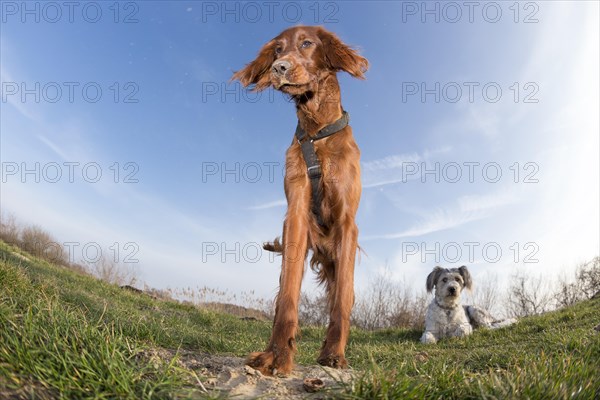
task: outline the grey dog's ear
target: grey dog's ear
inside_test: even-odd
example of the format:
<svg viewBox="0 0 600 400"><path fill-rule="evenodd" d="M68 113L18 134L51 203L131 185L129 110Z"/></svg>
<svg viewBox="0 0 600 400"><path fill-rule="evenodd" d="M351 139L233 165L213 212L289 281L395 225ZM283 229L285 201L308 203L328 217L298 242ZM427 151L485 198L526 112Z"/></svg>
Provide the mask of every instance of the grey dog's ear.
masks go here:
<svg viewBox="0 0 600 400"><path fill-rule="evenodd" d="M463 278L465 287L470 290L472 289L473 282L472 281L471 275L466 266L462 266L459 268L459 272L462 277Z"/></svg>
<svg viewBox="0 0 600 400"><path fill-rule="evenodd" d="M435 286L440 274L444 271L444 269L438 266L436 266L433 271L429 274L426 280L426 288L428 293L432 293L431 292Z"/></svg>

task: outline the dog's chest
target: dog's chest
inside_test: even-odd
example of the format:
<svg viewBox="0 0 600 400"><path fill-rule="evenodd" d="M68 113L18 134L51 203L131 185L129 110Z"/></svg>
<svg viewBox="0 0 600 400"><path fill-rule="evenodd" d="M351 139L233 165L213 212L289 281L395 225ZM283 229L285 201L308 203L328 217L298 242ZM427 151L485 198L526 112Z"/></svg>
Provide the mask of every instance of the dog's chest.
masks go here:
<svg viewBox="0 0 600 400"><path fill-rule="evenodd" d="M441 333L443 336L450 332L454 331L457 327L462 325L467 321L463 314L461 306L454 309L444 309L440 307L434 307L433 314L437 331Z"/></svg>
<svg viewBox="0 0 600 400"><path fill-rule="evenodd" d="M444 309L440 308L438 314L439 323L443 324L441 325L446 325L450 324L454 322L458 322L457 319L456 311L452 309Z"/></svg>

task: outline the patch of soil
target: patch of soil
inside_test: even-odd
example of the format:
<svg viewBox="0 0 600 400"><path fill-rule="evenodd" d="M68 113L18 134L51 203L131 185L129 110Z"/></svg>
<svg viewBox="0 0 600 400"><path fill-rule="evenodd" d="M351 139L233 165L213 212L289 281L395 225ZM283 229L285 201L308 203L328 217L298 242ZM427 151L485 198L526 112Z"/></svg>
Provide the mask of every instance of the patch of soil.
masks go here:
<svg viewBox="0 0 600 400"><path fill-rule="evenodd" d="M21 382L20 387L16 388L14 384L9 384L0 377L0 399L9 400L23 400L32 399L49 400L58 398L59 396L58 391L46 388L45 386L38 382L25 381Z"/></svg>
<svg viewBox="0 0 600 400"><path fill-rule="evenodd" d="M244 359L239 357L221 356L184 351L178 351L178 363L195 374L198 378L196 384L200 389L209 392L218 392L236 399L303 399L308 398L317 399L326 397L328 392L340 390L342 384L349 384L354 376L354 372L348 369L340 370L317 365L307 366L296 365L291 375L272 377L264 376L258 371L244 364ZM175 356L176 352L164 349L156 349L144 353L144 358L149 357L148 361L156 362L160 359L167 362Z"/></svg>

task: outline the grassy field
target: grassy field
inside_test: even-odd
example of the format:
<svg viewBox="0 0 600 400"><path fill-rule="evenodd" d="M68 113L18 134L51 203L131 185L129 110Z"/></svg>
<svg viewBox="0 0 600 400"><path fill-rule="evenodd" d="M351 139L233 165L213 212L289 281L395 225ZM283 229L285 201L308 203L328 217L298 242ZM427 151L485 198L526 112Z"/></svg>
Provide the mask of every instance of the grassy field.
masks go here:
<svg viewBox="0 0 600 400"><path fill-rule="evenodd" d="M233 316L219 314L125 290L47 263L0 242L0 398L202 398L211 396L201 391L194 374L177 363L177 356L156 363L146 355L157 349L168 349L172 355L178 350L244 357L248 352L259 350L266 344L270 331L269 322L242 320ZM418 343L421 331L391 330L372 332L353 330L347 353L350 362L356 373L356 380L327 395L336 398L396 399L407 398L432 399L466 399L471 398L506 399L596 399L600 397L600 334L592 330L600 321L600 298L580 303L573 307L541 316L524 319L515 326L497 331L478 331L468 338L444 341L432 347ZM324 329L304 327L299 342L298 364L314 364L324 333Z"/></svg>

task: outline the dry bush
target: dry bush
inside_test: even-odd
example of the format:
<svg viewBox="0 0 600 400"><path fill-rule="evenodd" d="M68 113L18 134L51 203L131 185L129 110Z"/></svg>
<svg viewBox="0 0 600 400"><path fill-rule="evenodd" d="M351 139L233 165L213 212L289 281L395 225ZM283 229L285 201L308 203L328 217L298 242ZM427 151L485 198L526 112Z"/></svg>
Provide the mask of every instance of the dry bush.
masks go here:
<svg viewBox="0 0 600 400"><path fill-rule="evenodd" d="M558 288L554 296L554 298L558 307L565 307L590 298L600 291L600 257L596 257L592 260L578 266L575 272L574 280L570 280L564 276L560 277L558 283Z"/></svg>
<svg viewBox="0 0 600 400"><path fill-rule="evenodd" d="M90 275L91 274L89 270L86 266L79 263L69 263L68 268L74 271L75 272L86 275Z"/></svg>
<svg viewBox="0 0 600 400"><path fill-rule="evenodd" d="M0 212L0 240L2 240L8 244L13 245L20 245L20 229L17 224L14 215L10 214L5 214Z"/></svg>
<svg viewBox="0 0 600 400"><path fill-rule="evenodd" d="M521 274L519 273L512 276L509 285L507 296L505 300L505 305L509 316L514 317L522 317L540 314L553 309L552 305L554 296L551 289L551 282L547 276L541 275L535 277L531 275Z"/></svg>
<svg viewBox="0 0 600 400"><path fill-rule="evenodd" d="M360 328L371 330L384 328L388 326L389 322L388 320L392 313L395 303L395 288L388 276L387 272L375 277L371 282L366 292L359 292L357 296L352 314L352 323Z"/></svg>
<svg viewBox="0 0 600 400"><path fill-rule="evenodd" d="M576 272L577 276L577 280L581 283L581 289L586 299L593 298L591 297L600 292L600 257L597 256L592 260L580 266Z"/></svg>
<svg viewBox="0 0 600 400"><path fill-rule="evenodd" d="M558 279L558 288L554 296L556 303L557 307L565 307L573 305L585 299L585 298L582 292L581 283L578 279L572 281L568 278L563 275Z"/></svg>
<svg viewBox="0 0 600 400"><path fill-rule="evenodd" d="M467 294L466 304L474 305L486 310L495 316L504 315L500 310L499 303L498 276L497 274L488 272L482 276L478 276L474 283L472 292Z"/></svg>
<svg viewBox="0 0 600 400"><path fill-rule="evenodd" d="M38 257L54 264L63 266L81 274L89 274L88 267L77 263L70 262L70 258L67 249L50 234L37 226L30 226L23 228L16 220L15 215L1 213L2 217L0 221L0 240L17 247L33 256Z"/></svg>
<svg viewBox="0 0 600 400"><path fill-rule="evenodd" d="M195 288L189 287L185 288L167 289L173 298L182 301L186 301L196 305L199 305L205 303L213 303L217 302L226 303L235 303L237 300L237 295L230 293L226 290L211 288L204 286L202 287L198 286Z"/></svg>
<svg viewBox="0 0 600 400"><path fill-rule="evenodd" d="M103 281L121 286L125 285L134 286L138 280L138 271L133 265L122 263L118 263L111 259L104 256L101 256L97 262L88 262L88 269L91 273L93 275Z"/></svg>
<svg viewBox="0 0 600 400"><path fill-rule="evenodd" d="M25 228L21 231L19 247L31 254L35 256L43 259L49 262L65 266L69 266L69 257L68 253L61 244L48 233L38 226L30 226Z"/></svg>
<svg viewBox="0 0 600 400"><path fill-rule="evenodd" d="M411 328L421 328L424 324L424 319L427 303L427 298L424 292L416 296L405 283L395 283L391 278L390 274L387 270L373 279L365 292L358 293L351 319L353 325L364 329L371 330L394 327Z"/></svg>
<svg viewBox="0 0 600 400"><path fill-rule="evenodd" d="M143 292L154 298L162 300L174 300L172 296L170 291L167 289L161 289L153 288L148 286L144 283L143 287Z"/></svg>
<svg viewBox="0 0 600 400"><path fill-rule="evenodd" d="M322 293L312 296L302 291L300 298L298 316L300 324L311 326L323 326L329 323L329 314L326 294Z"/></svg>
<svg viewBox="0 0 600 400"><path fill-rule="evenodd" d="M425 323L425 317L428 301L426 293L422 292L419 294L412 295L410 291L404 286L394 308L392 310L392 314L388 317L389 327L396 327L418 329L424 328Z"/></svg>
<svg viewBox="0 0 600 400"><path fill-rule="evenodd" d="M245 319L261 320L265 321L271 319L271 317L262 311L254 308L249 308L233 304L225 303L204 303L199 306L200 308L213 311L219 313L229 314Z"/></svg>
<svg viewBox="0 0 600 400"><path fill-rule="evenodd" d="M573 279L569 279L564 275L558 278L554 289L552 277L541 275L537 277L522 274L512 275L505 303L509 312L509 316L518 317L540 314L558 308L570 306L578 302L589 299L600 291L600 257L596 257L590 261L579 265L575 271Z"/></svg>
<svg viewBox="0 0 600 400"><path fill-rule="evenodd" d="M189 288L168 289L164 290L172 300L173 299L184 302L188 302L202 308L229 313L244 317L252 317L261 319L266 318L271 319L274 314L273 301L257 297L254 291L246 292L239 294L231 293L227 290L223 290L211 288L205 286L201 287L199 286L195 288L187 287Z"/></svg>

